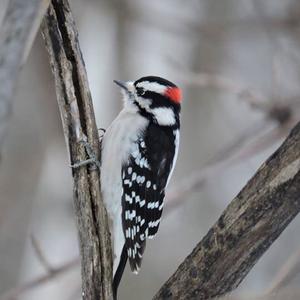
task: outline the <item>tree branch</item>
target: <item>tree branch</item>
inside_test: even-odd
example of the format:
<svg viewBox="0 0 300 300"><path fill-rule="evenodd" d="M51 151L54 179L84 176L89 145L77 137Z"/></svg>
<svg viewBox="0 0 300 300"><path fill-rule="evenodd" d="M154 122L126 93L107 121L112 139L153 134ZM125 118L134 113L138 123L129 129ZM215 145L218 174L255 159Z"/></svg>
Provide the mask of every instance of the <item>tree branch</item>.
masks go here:
<svg viewBox="0 0 300 300"><path fill-rule="evenodd" d="M99 140L91 97L85 68L78 42L77 33L69 5L67 0L52 0L46 15L42 23L42 31L46 46L50 56L51 65L55 78L57 96L66 142L70 157L71 164L85 160L87 156L82 141L86 138L96 155L100 159L100 149ZM107 215L101 197L99 170L83 166L72 170L74 185L74 201L78 227L81 254L81 258L83 299L87 300L102 299L111 299L112 259L110 237Z"/></svg>
<svg viewBox="0 0 300 300"><path fill-rule="evenodd" d="M259 259L297 214L300 210L300 124L299 122L281 146L259 169L253 177L225 210L219 219L166 283L162 287L154 298L155 300L162 299L208 299L223 295L235 289Z"/></svg>
<svg viewBox="0 0 300 300"><path fill-rule="evenodd" d="M50 272L49 270L46 274L38 276L35 278L23 284L12 289L2 296L0 298L2 300L15 300L17 299L25 293L46 283L63 274L77 266L78 266L78 258L75 258L70 261L63 264L61 266L52 268Z"/></svg>

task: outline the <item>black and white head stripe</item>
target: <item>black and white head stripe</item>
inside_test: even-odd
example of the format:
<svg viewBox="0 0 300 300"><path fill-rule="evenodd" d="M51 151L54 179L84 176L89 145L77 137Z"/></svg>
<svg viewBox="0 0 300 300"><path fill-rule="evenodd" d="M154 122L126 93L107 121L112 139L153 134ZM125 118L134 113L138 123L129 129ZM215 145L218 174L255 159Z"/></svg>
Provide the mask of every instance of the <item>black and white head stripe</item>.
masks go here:
<svg viewBox="0 0 300 300"><path fill-rule="evenodd" d="M144 77L134 82L135 91L137 96L134 103L138 106L141 114L157 123L162 126L171 126L179 128L179 117L180 107L181 93L179 88L173 83L165 79L159 77L151 76L147 76L149 77Z"/></svg>
<svg viewBox="0 0 300 300"><path fill-rule="evenodd" d="M150 124L147 129L144 135L137 140L130 154L129 159L122 167L122 182L123 186L122 205L122 218L123 230L125 238L125 244L129 261L132 271L137 272L141 265L142 258L146 244L146 238L152 238L157 232L160 222L163 207L164 193L174 161L175 151L176 135L171 127L164 131L162 131L157 124Z"/></svg>
<svg viewBox="0 0 300 300"><path fill-rule="evenodd" d="M177 87L175 84L163 78L156 76L145 76L147 77L143 77L138 80L134 82L135 87L137 88L141 88L154 92L160 93L164 92L167 87Z"/></svg>

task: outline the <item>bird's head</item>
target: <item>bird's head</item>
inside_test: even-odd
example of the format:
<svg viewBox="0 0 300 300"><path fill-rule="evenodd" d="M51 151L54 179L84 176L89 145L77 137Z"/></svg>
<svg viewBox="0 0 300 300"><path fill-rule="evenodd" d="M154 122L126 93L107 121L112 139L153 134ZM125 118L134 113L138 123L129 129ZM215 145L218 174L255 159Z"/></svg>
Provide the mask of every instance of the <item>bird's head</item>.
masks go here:
<svg viewBox="0 0 300 300"><path fill-rule="evenodd" d="M113 81L122 88L124 99L124 106L130 110L139 112L142 115L148 118L155 123L162 126L179 126L179 117L181 101L181 90L173 83L163 78L155 76L147 76L139 79L134 82L130 81L127 82Z"/></svg>

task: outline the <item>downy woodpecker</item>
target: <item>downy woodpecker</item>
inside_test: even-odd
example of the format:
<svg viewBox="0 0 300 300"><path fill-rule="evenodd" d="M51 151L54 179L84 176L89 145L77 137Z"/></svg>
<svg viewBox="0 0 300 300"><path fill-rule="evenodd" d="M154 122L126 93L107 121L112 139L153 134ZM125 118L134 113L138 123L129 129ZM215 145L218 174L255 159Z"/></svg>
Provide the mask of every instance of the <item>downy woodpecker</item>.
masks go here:
<svg viewBox="0 0 300 300"><path fill-rule="evenodd" d="M113 248L114 258L113 268L114 280L113 284L114 296L116 298L117 289L128 258L132 272L138 273L141 263L146 244L146 239L154 237L158 229L161 218L166 187L169 181L174 168L178 152L179 140L181 92L176 85L165 79L154 76L148 76L133 82L114 81L122 90L124 105L123 109L104 134L102 141L101 162L101 184L103 197L112 225Z"/></svg>

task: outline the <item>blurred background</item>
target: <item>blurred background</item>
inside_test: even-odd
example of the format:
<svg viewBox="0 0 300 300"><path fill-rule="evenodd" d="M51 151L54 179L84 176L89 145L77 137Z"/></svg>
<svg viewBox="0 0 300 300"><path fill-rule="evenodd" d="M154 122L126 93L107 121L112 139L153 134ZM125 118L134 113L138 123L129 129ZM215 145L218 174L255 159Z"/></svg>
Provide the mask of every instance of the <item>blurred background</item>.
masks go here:
<svg viewBox="0 0 300 300"><path fill-rule="evenodd" d="M181 143L178 163L167 193L167 203L157 238L148 242L140 275L136 276L127 269L119 291L120 299L150 299L201 239L227 205L252 176L260 165L279 145L300 116L300 2L296 0L192 0L188 1L164 0L72 0L71 5L79 31L79 38L86 65L99 129L108 126L121 109L121 97L118 89L113 83L113 79L134 80L146 75L156 75L165 77L179 85L183 91ZM1 158L0 173L0 297L17 286L18 299L80 299L80 269L76 259L79 255L76 228L73 211L71 174L56 99L54 84L42 38L39 32L19 78L13 104L13 109ZM252 270L235 293L235 299L253 299L268 292L292 260L292 266L299 266L299 239L300 217L293 221ZM285 286L285 299L299 299L300 276L295 271ZM23 292L19 290L24 284L42 278L46 279ZM51 278L48 268L61 268L62 272ZM7 1L0 0L1 19Z"/></svg>

